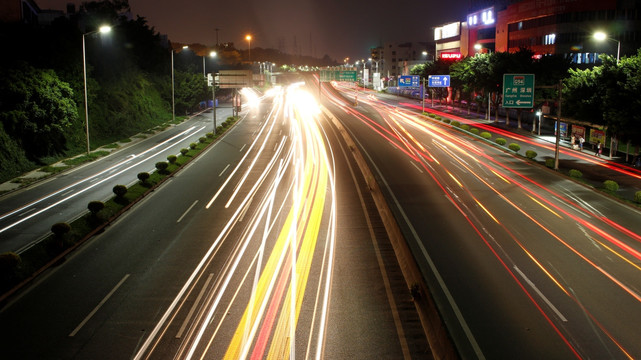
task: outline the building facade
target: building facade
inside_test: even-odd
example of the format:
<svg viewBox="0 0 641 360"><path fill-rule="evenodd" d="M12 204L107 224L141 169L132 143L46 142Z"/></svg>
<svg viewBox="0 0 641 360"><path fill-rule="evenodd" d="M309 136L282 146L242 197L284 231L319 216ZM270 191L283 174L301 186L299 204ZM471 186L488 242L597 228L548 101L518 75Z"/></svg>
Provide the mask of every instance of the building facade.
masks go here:
<svg viewBox="0 0 641 360"><path fill-rule="evenodd" d="M372 71L376 73L377 67L382 77L387 80L394 80L400 75L404 75L408 74L412 67L417 64L425 63L433 52L427 42L407 42L403 43L386 43L382 46L370 49L372 62L371 60Z"/></svg>
<svg viewBox="0 0 641 360"><path fill-rule="evenodd" d="M501 52L515 52L522 48L528 48L538 56L549 54L564 54L579 64L597 63L599 54L605 53L616 55L620 45L620 56L635 54L641 46L641 1L633 0L472 0L465 21L448 23L434 28L437 56L459 53L464 57L476 54L496 51ZM605 32L606 41L595 41L594 34L598 31Z"/></svg>

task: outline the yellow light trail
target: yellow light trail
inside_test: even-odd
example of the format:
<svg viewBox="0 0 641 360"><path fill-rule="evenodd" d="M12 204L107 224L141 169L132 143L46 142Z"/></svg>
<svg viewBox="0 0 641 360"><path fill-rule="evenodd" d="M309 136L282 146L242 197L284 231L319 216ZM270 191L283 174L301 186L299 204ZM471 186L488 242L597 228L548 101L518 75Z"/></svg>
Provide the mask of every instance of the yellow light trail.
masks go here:
<svg viewBox="0 0 641 360"><path fill-rule="evenodd" d="M266 340L272 329L259 321L265 313L279 309L278 323L272 337L268 358L282 358L283 354L289 354L292 327L296 324L300 312L323 215L329 176L327 160L322 155L327 153L320 133L309 113L298 111L297 125L303 124L304 137L299 131L296 137L299 143L306 139L306 161L304 161L304 179L300 192L303 196L295 197L299 204L292 207L282 227L274 248L261 275L253 297L247 307L225 354L225 359L245 358L250 352L249 346L253 343L260 326L264 327L257 339L257 347ZM284 300L282 308L278 303L267 304L274 301L268 298L275 295L274 287L290 279L285 299L295 298L294 319L290 319L291 301ZM295 281L293 284L285 269L295 264ZM301 244L297 262L290 248L293 244ZM244 333L248 322L252 324L250 334ZM293 229L295 236L293 240L290 235ZM249 311L257 306L259 311ZM262 350L254 348L254 352ZM261 356L260 352L253 355ZM284 261L285 256L290 260Z"/></svg>

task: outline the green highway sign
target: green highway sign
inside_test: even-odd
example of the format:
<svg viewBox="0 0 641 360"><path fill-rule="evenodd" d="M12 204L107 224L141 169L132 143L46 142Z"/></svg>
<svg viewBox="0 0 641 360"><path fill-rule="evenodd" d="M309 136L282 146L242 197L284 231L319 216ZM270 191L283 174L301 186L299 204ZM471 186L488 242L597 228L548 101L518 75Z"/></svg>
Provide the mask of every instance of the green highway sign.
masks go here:
<svg viewBox="0 0 641 360"><path fill-rule="evenodd" d="M534 74L504 74L503 79L503 108L532 108L534 105L534 91L535 81Z"/></svg>
<svg viewBox="0 0 641 360"><path fill-rule="evenodd" d="M339 77L338 81L349 81L353 82L357 81L357 71L340 71L339 73Z"/></svg>
<svg viewBox="0 0 641 360"><path fill-rule="evenodd" d="M320 70L320 79L322 82L339 81L349 81L353 82L357 81L357 70Z"/></svg>

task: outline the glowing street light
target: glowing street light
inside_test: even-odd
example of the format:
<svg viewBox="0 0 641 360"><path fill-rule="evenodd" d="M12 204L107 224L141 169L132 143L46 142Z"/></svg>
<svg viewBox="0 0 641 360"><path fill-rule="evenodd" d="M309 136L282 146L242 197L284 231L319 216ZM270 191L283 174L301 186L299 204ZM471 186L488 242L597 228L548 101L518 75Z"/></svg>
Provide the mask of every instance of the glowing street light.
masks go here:
<svg viewBox="0 0 641 360"><path fill-rule="evenodd" d="M594 39L598 41L602 41L607 40L616 41L617 43L617 58L616 56L617 65L619 64L620 50L621 43L620 41L615 39L609 38L605 32L599 31L593 34Z"/></svg>
<svg viewBox="0 0 641 360"><path fill-rule="evenodd" d="M248 41L248 59L250 63L251 61L251 44L252 36L250 35L246 35L245 39Z"/></svg>
<svg viewBox="0 0 641 360"><path fill-rule="evenodd" d="M202 56L203 62L203 75L206 79L207 76L206 73L206 69L205 62L206 56L204 55ZM216 57L217 54L216 51L212 51L209 53L209 57Z"/></svg>
<svg viewBox="0 0 641 360"><path fill-rule="evenodd" d="M103 34L111 32L111 26L103 25L97 30L86 33L83 33L82 38L83 65L84 94L85 116L86 136L87 154L91 153L90 152L89 127L88 105L87 86L86 61L85 36L100 32L99 33Z"/></svg>
<svg viewBox="0 0 641 360"><path fill-rule="evenodd" d="M172 47L171 52L171 73L172 95L172 121L176 122L175 121L175 87L174 66L174 55L175 51ZM189 48L188 44L181 47L184 51L185 50Z"/></svg>

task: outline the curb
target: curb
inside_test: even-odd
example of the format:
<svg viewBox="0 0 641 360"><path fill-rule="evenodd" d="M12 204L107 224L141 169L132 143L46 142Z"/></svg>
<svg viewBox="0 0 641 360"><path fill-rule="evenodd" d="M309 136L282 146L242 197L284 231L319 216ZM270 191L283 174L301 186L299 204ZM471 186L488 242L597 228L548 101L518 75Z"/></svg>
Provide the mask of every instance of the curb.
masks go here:
<svg viewBox="0 0 641 360"><path fill-rule="evenodd" d="M420 297L414 298L414 303L429 344L435 359L459 359L457 351L450 339L449 333L442 320L412 253L379 187L367 163L351 137L336 117L323 107L323 111L336 127L348 146L369 188L389 237L407 285L408 291L413 286L418 285Z"/></svg>

